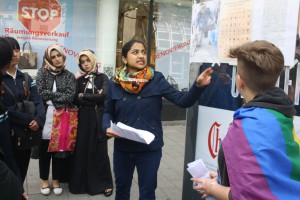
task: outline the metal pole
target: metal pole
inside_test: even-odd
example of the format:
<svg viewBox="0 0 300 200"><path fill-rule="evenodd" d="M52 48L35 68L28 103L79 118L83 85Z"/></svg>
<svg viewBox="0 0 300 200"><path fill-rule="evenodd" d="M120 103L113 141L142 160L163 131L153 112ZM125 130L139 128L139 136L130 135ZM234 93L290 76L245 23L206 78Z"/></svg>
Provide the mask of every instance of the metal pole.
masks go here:
<svg viewBox="0 0 300 200"><path fill-rule="evenodd" d="M153 24L153 8L154 0L150 0L149 5L150 3L149 7L148 24L148 37L147 44L148 42L147 49L147 63L148 67L150 65L151 57L151 48L152 40Z"/></svg>

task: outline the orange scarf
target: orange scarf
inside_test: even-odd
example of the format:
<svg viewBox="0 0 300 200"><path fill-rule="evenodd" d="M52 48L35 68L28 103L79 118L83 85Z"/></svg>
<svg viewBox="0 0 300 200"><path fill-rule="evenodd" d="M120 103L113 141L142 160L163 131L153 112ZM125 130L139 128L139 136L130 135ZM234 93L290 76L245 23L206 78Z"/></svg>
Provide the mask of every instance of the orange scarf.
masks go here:
<svg viewBox="0 0 300 200"><path fill-rule="evenodd" d="M153 68L147 66L143 69L137 72L131 73L127 73L127 71L128 71L126 66L122 66L116 69L116 73L113 80L116 84L120 84L124 90L130 93L138 94L146 83L153 78L154 74L154 72Z"/></svg>

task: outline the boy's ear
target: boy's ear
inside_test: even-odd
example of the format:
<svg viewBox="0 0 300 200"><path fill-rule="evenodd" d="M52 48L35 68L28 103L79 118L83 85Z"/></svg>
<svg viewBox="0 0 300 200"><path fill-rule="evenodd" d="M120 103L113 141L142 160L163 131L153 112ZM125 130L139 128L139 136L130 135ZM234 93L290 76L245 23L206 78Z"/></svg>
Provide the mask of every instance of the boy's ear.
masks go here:
<svg viewBox="0 0 300 200"><path fill-rule="evenodd" d="M244 88L244 81L240 75L238 74L237 73L236 82L237 88L240 89Z"/></svg>

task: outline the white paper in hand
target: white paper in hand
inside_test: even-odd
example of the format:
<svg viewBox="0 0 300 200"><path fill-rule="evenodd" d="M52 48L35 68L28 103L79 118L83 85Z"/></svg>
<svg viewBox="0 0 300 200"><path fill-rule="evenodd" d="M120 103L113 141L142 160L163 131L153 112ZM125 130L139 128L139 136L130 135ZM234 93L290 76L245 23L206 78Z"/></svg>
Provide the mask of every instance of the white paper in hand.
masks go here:
<svg viewBox="0 0 300 200"><path fill-rule="evenodd" d="M206 167L202 159L199 159L187 164L188 166L187 171L193 176L191 177L198 178L210 178L209 171ZM215 200L217 199L211 196L209 196L204 199L209 200Z"/></svg>
<svg viewBox="0 0 300 200"><path fill-rule="evenodd" d="M149 144L154 140L155 136L151 132L139 129L134 129L136 128L131 127L120 122L119 122L116 124L115 124L111 122L111 127L112 131L117 132L120 137L135 141L147 144Z"/></svg>
<svg viewBox="0 0 300 200"><path fill-rule="evenodd" d="M188 172L193 176L191 177L198 178L210 178L209 174L209 170L206 167L202 159L197 159L199 160L196 160L192 162L187 164L188 166L187 171L188 169Z"/></svg>

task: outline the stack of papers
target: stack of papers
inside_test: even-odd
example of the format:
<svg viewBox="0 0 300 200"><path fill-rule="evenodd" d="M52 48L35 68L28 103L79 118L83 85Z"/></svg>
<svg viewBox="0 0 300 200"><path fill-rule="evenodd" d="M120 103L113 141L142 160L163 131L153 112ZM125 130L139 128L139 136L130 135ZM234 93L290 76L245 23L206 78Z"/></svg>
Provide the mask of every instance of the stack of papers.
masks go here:
<svg viewBox="0 0 300 200"><path fill-rule="evenodd" d="M112 121L111 123L111 127L112 131L116 133L116 136L124 138L138 142L149 144L154 140L155 136L151 132L139 129L136 129L132 127L126 125L120 122L119 122L116 124L115 125Z"/></svg>

